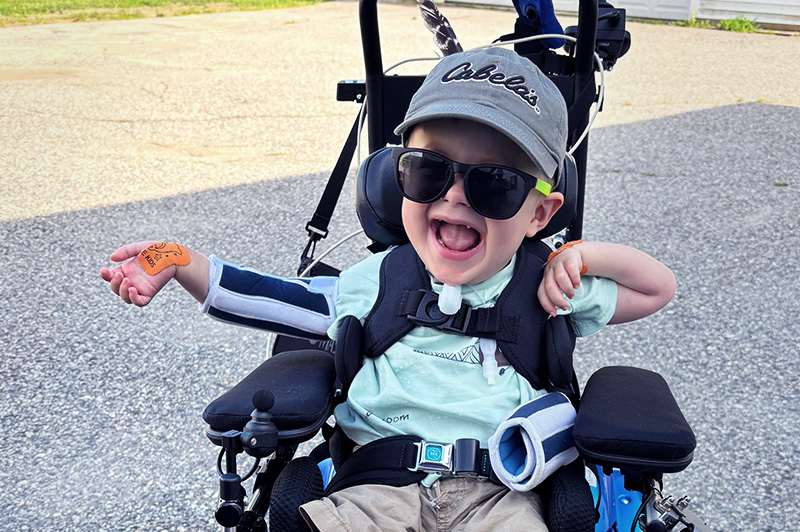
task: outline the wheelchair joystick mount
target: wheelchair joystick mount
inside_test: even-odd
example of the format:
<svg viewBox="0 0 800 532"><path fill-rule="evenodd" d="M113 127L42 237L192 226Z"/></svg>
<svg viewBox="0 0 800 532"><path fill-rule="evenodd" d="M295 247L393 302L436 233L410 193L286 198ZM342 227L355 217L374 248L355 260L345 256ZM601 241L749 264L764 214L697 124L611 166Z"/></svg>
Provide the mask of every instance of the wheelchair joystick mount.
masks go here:
<svg viewBox="0 0 800 532"><path fill-rule="evenodd" d="M274 405L274 395L266 389L255 393L252 401L255 408L251 414L251 418L242 431L232 430L217 435L219 443L222 447L218 461L219 489L219 500L215 516L218 523L227 528L233 528L248 520L249 508L245 511L246 493L242 484L258 469L261 459L272 455L278 446L278 431L270 411ZM237 472L237 455L244 452L257 459L249 473L242 478ZM251 528L255 530L258 522ZM226 465L223 471L223 459Z"/></svg>
<svg viewBox="0 0 800 532"><path fill-rule="evenodd" d="M269 390L260 390L254 394L253 399L254 410L251 415L251 419L245 426L241 436L241 440L244 451L251 456L258 458L263 458L272 454L278 446L278 433L277 428L273 421L273 416L269 411L274 405L274 395Z"/></svg>

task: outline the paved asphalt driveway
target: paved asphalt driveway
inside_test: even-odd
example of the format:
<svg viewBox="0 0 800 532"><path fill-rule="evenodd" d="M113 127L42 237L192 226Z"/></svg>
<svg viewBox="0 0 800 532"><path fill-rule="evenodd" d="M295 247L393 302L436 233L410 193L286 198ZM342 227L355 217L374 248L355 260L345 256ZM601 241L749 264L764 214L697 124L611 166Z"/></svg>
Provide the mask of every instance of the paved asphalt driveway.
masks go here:
<svg viewBox="0 0 800 532"><path fill-rule="evenodd" d="M335 80L359 76L358 57L324 52L306 68L296 62L299 29L320 17L352 34L339 50L358 47L350 3L331 3L302 10L0 30L0 214L0 378L0 441L6 457L1 473L3 530L212 530L216 486L215 449L205 438L200 414L206 405L264 359L266 336L204 318L177 285L168 287L155 304L142 310L125 306L111 295L97 273L115 247L133 240L168 238L272 273L291 274L304 243L303 227L355 109L332 101ZM608 328L578 343L579 373L585 377L601 366L627 363L663 373L698 436L695 461L684 473L666 477L667 492L691 495L713 529L722 532L793 531L800 489L798 420L800 228L800 114L795 67L800 42L795 37L747 36L635 25L630 61L649 77L634 88L637 71L625 70L625 57L611 76L603 126L591 135L585 237L627 243L657 256L674 270L679 281L677 297L664 311L641 322ZM677 73L654 82L647 58L660 58L688 36L703 41L695 58L663 59L664 69L678 61ZM331 233L342 236L356 226L348 185ZM508 14L455 9L453 19L483 25ZM360 240L335 253L330 262L344 267L366 255ZM755 63L733 63L738 71L714 70L722 59L744 48ZM252 28L285 42L285 47L263 47ZM686 73L704 69L717 73L705 86ZM408 47L431 53L424 29ZM413 19L406 6L385 6L388 15ZM321 99L309 79L324 81L329 89ZM720 39L729 54L704 55ZM634 55L638 41L649 54Z"/></svg>

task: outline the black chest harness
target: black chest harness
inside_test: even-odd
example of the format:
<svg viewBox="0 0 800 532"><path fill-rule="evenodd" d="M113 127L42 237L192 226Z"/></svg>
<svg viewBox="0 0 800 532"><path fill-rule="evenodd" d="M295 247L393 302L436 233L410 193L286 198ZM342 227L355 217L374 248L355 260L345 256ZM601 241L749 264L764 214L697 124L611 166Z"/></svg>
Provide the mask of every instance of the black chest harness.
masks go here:
<svg viewBox="0 0 800 532"><path fill-rule="evenodd" d="M533 388L564 392L575 403L577 399L577 388L572 365L572 354L575 344L575 335L565 316L550 317L540 305L536 294L550 249L540 241L525 241L517 254L514 274L493 307L475 309L464 303L455 315L444 315L438 308L438 296L432 291L430 277L418 255L409 244L394 249L383 260L379 275L379 294L363 325L354 317L345 318L336 345L336 368L342 389L345 394L365 357L375 358L417 326L432 327L447 333L495 340L505 357L518 373L528 380ZM366 445L350 457L345 446L331 440L337 472L327 492L363 483L404 485L424 479L425 473L408 471L420 438L410 436L386 438ZM488 476L484 451L475 454L476 474ZM375 456L382 456L380 463L376 463ZM365 459L356 459L361 454Z"/></svg>

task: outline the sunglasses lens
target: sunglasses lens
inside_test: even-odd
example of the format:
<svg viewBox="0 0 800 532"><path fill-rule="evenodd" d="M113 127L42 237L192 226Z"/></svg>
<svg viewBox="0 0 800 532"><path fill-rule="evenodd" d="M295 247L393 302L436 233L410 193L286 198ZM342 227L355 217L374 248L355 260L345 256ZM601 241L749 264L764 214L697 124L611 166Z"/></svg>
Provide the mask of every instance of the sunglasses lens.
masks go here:
<svg viewBox="0 0 800 532"><path fill-rule="evenodd" d="M444 159L433 154L419 151L403 152L397 160L397 179L402 191L408 198L418 202L430 202L436 199L444 190L448 181L450 169L448 162Z"/></svg>
<svg viewBox="0 0 800 532"><path fill-rule="evenodd" d="M507 219L514 215L525 200L528 191L523 177L509 169L493 167L473 167L470 172L467 181L471 203L476 211L487 218L500 219Z"/></svg>

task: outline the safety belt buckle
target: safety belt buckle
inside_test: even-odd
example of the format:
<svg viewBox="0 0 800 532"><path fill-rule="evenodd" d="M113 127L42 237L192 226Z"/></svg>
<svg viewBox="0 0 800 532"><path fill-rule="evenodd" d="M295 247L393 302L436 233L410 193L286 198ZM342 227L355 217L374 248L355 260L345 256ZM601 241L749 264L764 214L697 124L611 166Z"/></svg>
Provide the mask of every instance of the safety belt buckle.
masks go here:
<svg viewBox="0 0 800 532"><path fill-rule="evenodd" d="M438 305L439 296L432 291L421 289L422 297L414 314L408 316L408 320L417 325L435 328L442 331L462 334L466 334L472 313L472 309L469 305L463 304L457 313L452 315L447 315L441 312Z"/></svg>
<svg viewBox="0 0 800 532"><path fill-rule="evenodd" d="M408 468L412 471L420 471L430 473L449 473L453 471L453 453L454 445L450 444L429 442L422 441L413 443L417 448L416 466Z"/></svg>

